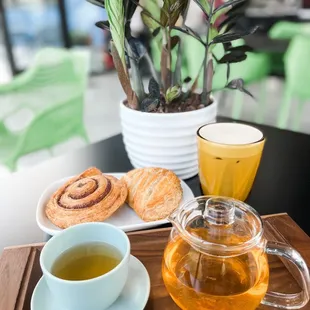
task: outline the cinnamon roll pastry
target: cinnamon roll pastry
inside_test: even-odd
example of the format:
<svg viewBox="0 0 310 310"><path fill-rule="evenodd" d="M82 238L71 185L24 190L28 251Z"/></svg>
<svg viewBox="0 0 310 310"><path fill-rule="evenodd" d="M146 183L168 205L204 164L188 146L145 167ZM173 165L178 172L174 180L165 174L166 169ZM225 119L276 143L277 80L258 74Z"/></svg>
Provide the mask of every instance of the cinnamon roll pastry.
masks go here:
<svg viewBox="0 0 310 310"><path fill-rule="evenodd" d="M53 224L61 228L66 228L70 226L86 222L94 222L103 221L108 218L118 209L124 204L127 196L127 189L126 185L123 181L119 180L112 176L102 174L102 172L95 168L90 168L80 175L71 179L55 192L48 202L45 211L47 216Z"/></svg>
<svg viewBox="0 0 310 310"><path fill-rule="evenodd" d="M175 209L179 207L183 195L183 191L179 179L172 171L161 168L139 168L141 169L136 169L129 172L121 179L126 183L128 190L127 202L144 221L154 221L167 218Z"/></svg>

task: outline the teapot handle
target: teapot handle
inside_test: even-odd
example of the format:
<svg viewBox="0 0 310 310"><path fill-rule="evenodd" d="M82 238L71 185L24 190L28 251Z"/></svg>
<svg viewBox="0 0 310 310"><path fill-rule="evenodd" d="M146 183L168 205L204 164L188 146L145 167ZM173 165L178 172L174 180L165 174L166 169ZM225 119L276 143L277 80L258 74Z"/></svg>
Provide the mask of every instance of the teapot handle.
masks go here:
<svg viewBox="0 0 310 310"><path fill-rule="evenodd" d="M306 263L299 253L297 251L286 244L278 242L269 242L268 240L265 250L267 254L272 255L278 256L289 261L294 264L297 268L300 274L302 291L298 293L290 294L286 294L275 292L267 292L262 302L265 305L283 309L299 309L303 307L307 304L309 300L310 280L309 271Z"/></svg>

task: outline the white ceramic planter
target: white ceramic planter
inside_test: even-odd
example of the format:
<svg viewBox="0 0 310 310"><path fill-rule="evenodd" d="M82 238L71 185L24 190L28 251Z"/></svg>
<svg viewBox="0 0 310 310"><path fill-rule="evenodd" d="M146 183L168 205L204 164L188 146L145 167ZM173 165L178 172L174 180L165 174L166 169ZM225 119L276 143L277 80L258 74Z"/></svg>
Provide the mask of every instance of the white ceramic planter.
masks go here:
<svg viewBox="0 0 310 310"><path fill-rule="evenodd" d="M149 113L133 110L127 107L121 101L121 106L120 111L121 115L122 131L125 145L130 161L135 168L145 167L149 166L166 168L173 171L182 179L187 179L195 176L198 172L198 163L196 133L198 128L203 125L208 123L215 122L217 111L217 104L216 102L205 108L188 112L164 114L160 113Z"/></svg>

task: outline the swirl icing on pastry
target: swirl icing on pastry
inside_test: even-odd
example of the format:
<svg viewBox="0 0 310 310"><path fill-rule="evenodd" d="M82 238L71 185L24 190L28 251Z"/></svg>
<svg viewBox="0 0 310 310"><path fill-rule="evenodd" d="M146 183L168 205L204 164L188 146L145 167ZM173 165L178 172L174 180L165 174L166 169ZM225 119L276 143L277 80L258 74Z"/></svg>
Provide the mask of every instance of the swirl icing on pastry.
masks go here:
<svg viewBox="0 0 310 310"><path fill-rule="evenodd" d="M102 174L101 171L95 168L90 168L77 177L71 179L67 182L55 192L48 202L45 211L48 218L57 226L61 228L66 228L73 225L86 222L103 221L112 215L117 209L123 205L127 196L127 188L125 183L111 176Z"/></svg>
<svg viewBox="0 0 310 310"><path fill-rule="evenodd" d="M111 181L103 175L98 177L91 177L80 179L76 181L72 184L68 185L64 190L59 196L57 200L60 207L67 209L80 209L89 207L99 202L108 196L112 188ZM103 182L106 182L106 184L102 185Z"/></svg>

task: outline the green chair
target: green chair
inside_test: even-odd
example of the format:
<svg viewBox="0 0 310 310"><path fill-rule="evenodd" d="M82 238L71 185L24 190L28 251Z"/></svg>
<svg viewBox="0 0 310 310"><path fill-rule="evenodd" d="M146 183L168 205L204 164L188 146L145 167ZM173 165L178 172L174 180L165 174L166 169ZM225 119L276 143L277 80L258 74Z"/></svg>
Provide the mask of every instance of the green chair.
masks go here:
<svg viewBox="0 0 310 310"><path fill-rule="evenodd" d="M290 41L294 37L299 34L304 33L310 34L310 24L308 23L293 22L285 21L279 21L271 27L268 34L271 39L276 40L283 40ZM272 61L271 62L272 68L272 72L284 76L285 72L284 63L284 59L285 51L280 52L269 52L269 55Z"/></svg>
<svg viewBox="0 0 310 310"><path fill-rule="evenodd" d="M284 21L280 21L271 27L271 28L269 32L269 37L273 39L280 40L290 40L299 34L307 34L307 32L310 36L310 23L300 23Z"/></svg>
<svg viewBox="0 0 310 310"><path fill-rule="evenodd" d="M297 99L299 101L293 122L293 130L298 130L300 125L300 121L305 101L310 100L310 89L309 85L310 77L310 35L304 34L297 35L292 39L284 58L285 70L286 77L284 98L281 106L277 124L279 128L287 128L287 124L290 113L292 99Z"/></svg>
<svg viewBox="0 0 310 310"><path fill-rule="evenodd" d="M272 26L268 33L269 38L270 38L275 41L279 41L283 40L287 41L292 39L296 34L299 31L300 23L297 23L285 21L279 21ZM277 51L269 52L270 57L272 60L271 65L272 63L272 73L275 73L281 76L285 76L284 64L284 60L285 50L281 51Z"/></svg>
<svg viewBox="0 0 310 310"><path fill-rule="evenodd" d="M33 66L26 72L17 77L9 84L0 86L0 118L2 122L0 124L0 162L14 171L18 158L24 155L45 148L50 148L56 144L63 142L74 136L80 136L87 141L88 140L83 121L83 115L84 97L86 88L89 64L89 54L84 52L72 51L63 49L47 48L40 51L36 57ZM22 130L14 130L8 126L8 120L23 109L31 113L32 117L28 124Z"/></svg>
<svg viewBox="0 0 310 310"><path fill-rule="evenodd" d="M246 86L254 82L262 81L260 98L260 102L258 104L258 111L255 118L256 122L262 122L263 118L264 106L266 102L265 98L266 90L266 86L263 80L269 75L270 69L270 60L267 54L249 52L246 60L240 63L231 64L230 69L230 80L238 78L242 78L245 82ZM192 37L187 36L185 45L186 49L185 53L190 77L191 76L196 76L200 70L203 59L203 53L204 47ZM219 64L213 63L216 67L213 79L213 90L216 91L223 90L226 84L226 80L227 64ZM234 95L232 114L232 118L239 119L242 111L243 99L244 94L238 91L236 91ZM224 50L222 44L217 44L212 51L215 56L219 59L224 55ZM236 46L244 45L246 43L242 40L233 41L233 45ZM199 80L199 87L202 87L203 79L202 73ZM220 101L224 100L223 96ZM224 96L227 92L223 93Z"/></svg>

